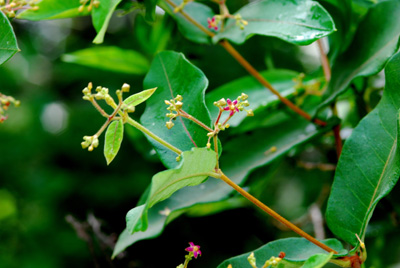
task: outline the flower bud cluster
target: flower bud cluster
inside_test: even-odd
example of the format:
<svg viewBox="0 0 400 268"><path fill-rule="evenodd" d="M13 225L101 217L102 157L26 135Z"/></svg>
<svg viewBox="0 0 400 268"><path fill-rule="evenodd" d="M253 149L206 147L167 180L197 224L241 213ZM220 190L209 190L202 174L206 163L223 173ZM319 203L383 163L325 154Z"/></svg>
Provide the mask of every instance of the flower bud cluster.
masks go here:
<svg viewBox="0 0 400 268"><path fill-rule="evenodd" d="M9 108L11 104L14 104L15 107L17 107L20 105L20 101L19 100L15 100L12 96L7 96L0 93L0 123L3 123L8 117L5 113Z"/></svg>
<svg viewBox="0 0 400 268"><path fill-rule="evenodd" d="M83 139L84 140L81 144L82 148L84 149L88 148L88 151L93 151L93 149L98 147L99 143L99 141L97 135L93 135L95 136L84 136Z"/></svg>
<svg viewBox="0 0 400 268"><path fill-rule="evenodd" d="M38 0L12 0L10 1L0 0L0 11L2 11L6 16L10 18L14 18L16 15L16 11L21 10L26 10L28 9L33 10L37 10L40 8L39 7L35 5L37 4Z"/></svg>
<svg viewBox="0 0 400 268"><path fill-rule="evenodd" d="M236 100L232 101L229 98L226 100L223 98L218 101L214 102L215 107L216 106L222 110L226 111L230 111L230 116L232 116L237 112L245 110L247 112L247 116L254 116L252 109L244 109L250 105L247 99L248 99L248 95L242 93Z"/></svg>
<svg viewBox="0 0 400 268"><path fill-rule="evenodd" d="M88 12L92 12L91 11L93 7L98 8L100 4L100 1L98 0L90 0L90 1L89 5L87 7ZM84 11L86 5L89 1L89 0L81 0L79 1L81 5L79 6L78 10L80 13Z"/></svg>
<svg viewBox="0 0 400 268"><path fill-rule="evenodd" d="M277 257L271 257L270 259L266 261L262 268L265 268L270 266L272 267L276 267L282 259L283 258ZM257 268L256 263L256 259L253 252L248 256L248 258L247 259L249 263L253 268Z"/></svg>
<svg viewBox="0 0 400 268"><path fill-rule="evenodd" d="M177 95L174 99L170 99L170 101L166 100L164 101L166 105L169 105L167 109L170 113L167 113L166 116L171 119L167 122L166 121L166 126L169 130L170 129L174 126L174 123L171 121L174 120L179 115L179 111L180 111L183 105L183 101L182 103L183 98L181 95Z"/></svg>
<svg viewBox="0 0 400 268"><path fill-rule="evenodd" d="M241 15L239 14L235 15L234 17L236 21L236 26L240 26L238 27L242 30L244 30L245 26L249 25L248 24L248 21L242 19Z"/></svg>
<svg viewBox="0 0 400 268"><path fill-rule="evenodd" d="M92 91L93 86L91 82L90 82L87 87L85 87L82 91L84 95L83 98L85 100L91 101L91 103L94 99L99 100L105 100L107 104L111 106L116 105L113 98L109 95L109 89L105 87L97 86L95 90L96 90L97 94L92 94L91 89ZM117 96L120 96L122 99L122 92L125 90L117 90Z"/></svg>

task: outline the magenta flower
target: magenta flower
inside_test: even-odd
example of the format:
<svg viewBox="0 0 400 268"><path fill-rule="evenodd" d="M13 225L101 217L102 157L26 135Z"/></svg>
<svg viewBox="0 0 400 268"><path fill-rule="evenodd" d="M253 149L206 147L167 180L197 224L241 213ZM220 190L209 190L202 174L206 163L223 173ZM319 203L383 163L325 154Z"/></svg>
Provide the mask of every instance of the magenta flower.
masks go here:
<svg viewBox="0 0 400 268"><path fill-rule="evenodd" d="M210 28L212 28L217 31L218 29L218 24L215 17L210 18L212 19L208 18L207 20L208 24L208 28L212 29Z"/></svg>
<svg viewBox="0 0 400 268"><path fill-rule="evenodd" d="M198 258L196 257L201 256L200 246L196 245L192 242L189 242L190 246L191 247L187 247L185 250L189 252L192 252L194 256L194 258Z"/></svg>
<svg viewBox="0 0 400 268"><path fill-rule="evenodd" d="M228 97L227 101L227 105L229 106L224 107L225 112L230 110L230 116L234 116L232 115L236 112L239 112L239 110L237 106L238 102L239 101L235 100L232 102Z"/></svg>

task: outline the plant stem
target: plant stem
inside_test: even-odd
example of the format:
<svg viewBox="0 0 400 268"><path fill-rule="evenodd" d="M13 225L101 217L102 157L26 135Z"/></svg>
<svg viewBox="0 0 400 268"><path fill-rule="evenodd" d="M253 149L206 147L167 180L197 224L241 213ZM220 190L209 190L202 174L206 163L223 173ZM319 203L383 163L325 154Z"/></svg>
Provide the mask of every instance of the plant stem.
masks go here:
<svg viewBox="0 0 400 268"><path fill-rule="evenodd" d="M156 135L139 123L130 117L127 118L127 123L128 123L142 132L147 135L154 139L156 141L172 151L178 154L178 155L182 154L182 151L175 147Z"/></svg>
<svg viewBox="0 0 400 268"><path fill-rule="evenodd" d="M306 112L284 97L280 95L280 93L275 89L272 86L265 78L261 76L257 70L248 62L231 46L229 42L225 40L222 40L218 43L229 53L254 77L264 86L267 88L275 95L279 98L279 100L295 112L307 120L312 121L317 124L321 126L325 126L327 122L317 119L312 119L310 115ZM195 20L185 12L182 10L178 11L191 23L197 27L206 34L212 38L216 35ZM171 0L164 0L174 8L177 7Z"/></svg>
<svg viewBox="0 0 400 268"><path fill-rule="evenodd" d="M329 61L325 52L323 48L323 45L321 39L318 39L317 42L321 58L321 63L323 70L326 82L329 82L331 78L331 70L330 66Z"/></svg>
<svg viewBox="0 0 400 268"><path fill-rule="evenodd" d="M280 94L259 72L245 59L242 56L227 40L222 40L218 43L227 50L226 51L232 55L244 68L264 86L269 89L272 93L278 97L278 99L292 110L307 120L312 121L317 124L321 126L326 126L326 122L318 119L312 119L310 115L306 112L297 106L289 100L281 95Z"/></svg>
<svg viewBox="0 0 400 268"><path fill-rule="evenodd" d="M216 169L219 170L219 159L218 144L218 140L217 135L215 135L213 136L214 146L214 150L216 153Z"/></svg>
<svg viewBox="0 0 400 268"><path fill-rule="evenodd" d="M190 120L194 122L209 132L213 132L214 130L209 127L202 122L198 120L198 119L187 113L181 109L180 108L179 112L181 116Z"/></svg>
<svg viewBox="0 0 400 268"><path fill-rule="evenodd" d="M261 202L232 181L220 171L222 180L233 188L237 191L247 199L253 203L265 212L301 236L328 252L334 252L336 255L338 252L328 246L317 240L313 237L306 233L295 225L289 221L284 218L276 212Z"/></svg>

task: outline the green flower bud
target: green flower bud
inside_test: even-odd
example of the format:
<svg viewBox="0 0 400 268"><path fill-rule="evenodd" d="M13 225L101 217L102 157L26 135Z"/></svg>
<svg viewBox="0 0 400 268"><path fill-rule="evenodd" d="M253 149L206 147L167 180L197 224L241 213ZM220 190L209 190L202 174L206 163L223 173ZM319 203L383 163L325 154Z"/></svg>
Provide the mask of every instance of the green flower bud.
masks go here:
<svg viewBox="0 0 400 268"><path fill-rule="evenodd" d="M170 129L174 126L174 123L171 121L167 121L169 122L166 122L166 126L169 130Z"/></svg>
<svg viewBox="0 0 400 268"><path fill-rule="evenodd" d="M206 145L209 150L211 146L211 143L207 143Z"/></svg>
<svg viewBox="0 0 400 268"><path fill-rule="evenodd" d="M126 83L124 83L122 87L122 92L129 92L130 90L130 85Z"/></svg>
<svg viewBox="0 0 400 268"><path fill-rule="evenodd" d="M250 109L245 112L247 112L247 116L254 116L253 110L251 109Z"/></svg>
<svg viewBox="0 0 400 268"><path fill-rule="evenodd" d="M183 100L183 97L181 95L177 95L175 99L175 100L179 102Z"/></svg>

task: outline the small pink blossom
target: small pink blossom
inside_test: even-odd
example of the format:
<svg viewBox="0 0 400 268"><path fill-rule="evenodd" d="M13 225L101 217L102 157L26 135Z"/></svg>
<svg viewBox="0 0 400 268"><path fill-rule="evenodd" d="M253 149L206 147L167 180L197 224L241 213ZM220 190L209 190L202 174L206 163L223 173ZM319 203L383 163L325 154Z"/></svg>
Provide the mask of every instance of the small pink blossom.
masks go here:
<svg viewBox="0 0 400 268"><path fill-rule="evenodd" d="M232 102L228 97L227 102L227 106L225 107L224 108L225 111L229 111L230 109L230 116L233 116L235 112L239 112L239 110L237 106L238 102L239 101L235 100Z"/></svg>
<svg viewBox="0 0 400 268"><path fill-rule="evenodd" d="M212 29L212 28L217 31L218 29L218 24L215 17L210 18L212 19L208 18L207 20L208 24L208 28Z"/></svg>
<svg viewBox="0 0 400 268"><path fill-rule="evenodd" d="M192 242L189 242L190 246L191 247L187 247L185 250L189 252L193 252L193 254L194 258L198 258L196 257L201 256L200 246L196 245Z"/></svg>

